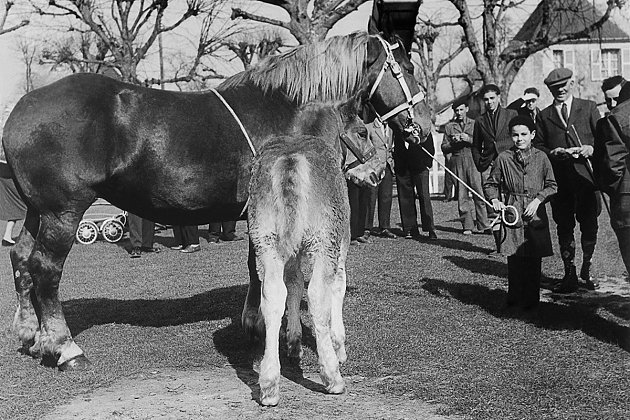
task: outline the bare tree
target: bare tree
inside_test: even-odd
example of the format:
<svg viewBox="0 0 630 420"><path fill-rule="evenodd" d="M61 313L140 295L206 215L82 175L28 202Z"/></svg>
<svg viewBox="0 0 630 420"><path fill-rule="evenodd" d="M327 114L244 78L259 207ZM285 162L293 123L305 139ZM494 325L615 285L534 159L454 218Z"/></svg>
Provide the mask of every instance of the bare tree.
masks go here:
<svg viewBox="0 0 630 420"><path fill-rule="evenodd" d="M47 7L38 7L37 11L41 14L47 16L75 18L79 25L71 26L69 30L81 34L78 39L62 42L59 47L48 50L44 58L60 65L67 65L73 70L92 70L102 66L115 68L123 80L133 83L142 83L137 74L138 65L147 58L148 51L154 46L159 35L171 33L188 21L198 17L203 17L196 53L186 74L164 80L152 79L144 83L172 83L191 80L197 77L214 77L214 75L202 76L198 74L202 58L220 46L218 38L226 35L209 30L225 0L186 0L185 4L172 5L166 0L108 0L101 2L93 0L49 0Z"/></svg>
<svg viewBox="0 0 630 420"><path fill-rule="evenodd" d="M263 29L258 31L252 31L231 36L225 39L223 43L242 63L245 69L249 68L252 64L270 55L276 54L282 46L287 45L279 30L267 30Z"/></svg>
<svg viewBox="0 0 630 420"><path fill-rule="evenodd" d="M508 89L527 57L550 46L566 41L588 37L606 23L614 9L625 5L626 0L607 0L605 12L597 14L589 2L582 0L542 0L534 13L538 13L538 25L533 32L533 38L521 41L509 41L517 33L506 30L509 28L521 29L523 25L515 25L509 19L509 13L523 6L524 0L484 0L480 6L481 38L477 30L476 19L471 12L470 3L465 0L449 0L459 14L456 20L442 21L423 20L424 25L431 28L458 27L462 30L461 47L470 51L477 70L485 83L494 83L504 90ZM572 22L562 24L561 19L568 19ZM558 25L562 25L562 30L558 31Z"/></svg>
<svg viewBox="0 0 630 420"><path fill-rule="evenodd" d="M25 73L25 78L24 93L31 92L35 88L34 84L33 71L33 65L38 54L37 47L30 42L25 39L20 39L18 42L18 48L21 54L21 59L24 65Z"/></svg>
<svg viewBox="0 0 630 420"><path fill-rule="evenodd" d="M281 7L288 13L290 18L288 22L249 12L240 8L233 8L232 18L242 18L264 23L286 29L293 35L300 44L305 44L324 39L331 28L341 19L355 10L368 0L315 0L312 4L312 13L307 10L311 2L307 0L260 0L253 3L264 3Z"/></svg>
<svg viewBox="0 0 630 420"><path fill-rule="evenodd" d="M18 23L12 25L6 28L8 18L11 10L15 4L15 0L7 0L3 2L5 7L0 12L0 36L7 33L12 32L20 28L29 24L29 20L25 19Z"/></svg>

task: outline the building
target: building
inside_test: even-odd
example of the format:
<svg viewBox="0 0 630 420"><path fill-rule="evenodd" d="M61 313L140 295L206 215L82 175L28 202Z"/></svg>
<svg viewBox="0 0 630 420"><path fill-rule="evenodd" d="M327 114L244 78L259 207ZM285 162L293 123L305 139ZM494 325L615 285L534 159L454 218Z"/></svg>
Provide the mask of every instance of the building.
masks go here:
<svg viewBox="0 0 630 420"><path fill-rule="evenodd" d="M555 67L565 67L573 70L576 83L574 93L576 97L593 100L599 104L601 112L605 109L601 83L605 78L620 74L630 79L630 35L613 20L609 19L600 30L592 32L589 36L575 40L568 41L552 46L529 57L525 62L510 88L509 101L519 97L527 87L533 86L538 87L541 92L541 108L552 102L552 97L543 84L543 78ZM548 37L552 38L566 32L566 28L579 29L597 20L601 15L590 2L583 0L575 0L565 11L559 10L554 13L555 18L549 25ZM541 2L516 35L513 42L525 42L533 40L542 35L543 3Z"/></svg>

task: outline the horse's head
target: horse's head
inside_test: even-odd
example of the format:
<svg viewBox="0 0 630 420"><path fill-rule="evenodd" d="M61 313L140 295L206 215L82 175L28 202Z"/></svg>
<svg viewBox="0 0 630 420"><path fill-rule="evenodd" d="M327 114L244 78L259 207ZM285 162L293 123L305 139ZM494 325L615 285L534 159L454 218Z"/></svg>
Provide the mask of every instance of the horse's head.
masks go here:
<svg viewBox="0 0 630 420"><path fill-rule="evenodd" d="M355 97L338 106L338 112L341 122L340 136L344 159L343 167L346 178L358 185L363 186L367 185L376 186L383 177L386 169L386 156L380 148L376 148L368 134L368 130L359 115L359 98Z"/></svg>
<svg viewBox="0 0 630 420"><path fill-rule="evenodd" d="M378 35L372 35L369 40L367 50L367 64L368 68L367 81L370 88L366 98L380 122L387 122L393 130L403 135L406 141L416 144L424 142L431 130L431 117L429 109L424 98L424 94L414 76L414 67L400 40L396 37L391 44Z"/></svg>

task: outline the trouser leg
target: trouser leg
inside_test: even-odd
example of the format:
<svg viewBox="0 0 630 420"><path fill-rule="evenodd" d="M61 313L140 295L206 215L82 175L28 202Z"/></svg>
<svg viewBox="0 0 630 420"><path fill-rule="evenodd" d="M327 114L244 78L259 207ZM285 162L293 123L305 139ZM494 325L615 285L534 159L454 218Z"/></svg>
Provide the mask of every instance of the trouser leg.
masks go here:
<svg viewBox="0 0 630 420"><path fill-rule="evenodd" d="M182 246L194 245L198 245L199 241L198 226L196 225L192 225L188 226L181 226L182 242Z"/></svg>
<svg viewBox="0 0 630 420"><path fill-rule="evenodd" d="M435 231L432 206L429 189L429 170L426 169L413 176L414 184L415 184L419 195L421 223L423 231Z"/></svg>
<svg viewBox="0 0 630 420"><path fill-rule="evenodd" d="M417 212L415 202L414 187L411 178L411 176L408 171L403 171L397 167L396 177L399 207L403 229L405 233L411 232L414 233L418 233Z"/></svg>
<svg viewBox="0 0 630 420"><path fill-rule="evenodd" d="M384 229L391 229L391 212L393 193L393 176L389 164L388 164L385 171L385 175L381 183L378 188L377 198L378 200L378 218L379 228Z"/></svg>
<svg viewBox="0 0 630 420"><path fill-rule="evenodd" d="M626 228L615 229L614 231L617 237L619 244L620 253L626 269L626 273L630 274L630 227L624 227Z"/></svg>
<svg viewBox="0 0 630 420"><path fill-rule="evenodd" d="M523 293L522 306L527 309L537 306L540 300L541 267L542 257L524 257L522 263L522 287Z"/></svg>
<svg viewBox="0 0 630 420"><path fill-rule="evenodd" d="M132 248L138 248L142 246L142 226L143 228L142 218L132 213L128 213L127 219L129 228L129 237Z"/></svg>
<svg viewBox="0 0 630 420"><path fill-rule="evenodd" d="M507 256L508 268L508 282L507 305L510 306L519 304L521 299L522 291L522 284L520 280L520 274L522 269L521 264L521 258L515 255Z"/></svg>

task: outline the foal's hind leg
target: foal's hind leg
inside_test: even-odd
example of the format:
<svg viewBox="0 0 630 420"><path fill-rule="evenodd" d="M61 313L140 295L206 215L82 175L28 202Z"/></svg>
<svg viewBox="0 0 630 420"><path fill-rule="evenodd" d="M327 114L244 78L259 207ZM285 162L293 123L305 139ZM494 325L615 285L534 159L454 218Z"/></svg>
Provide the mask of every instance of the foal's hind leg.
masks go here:
<svg viewBox="0 0 630 420"><path fill-rule="evenodd" d="M290 258L285 267L285 282L288 290L287 303L287 341L288 357L301 358L303 353L301 344L302 338L302 326L300 316L300 304L302 299L304 288L304 277L300 265L300 256Z"/></svg>
<svg viewBox="0 0 630 420"><path fill-rule="evenodd" d="M261 281L256 267L257 261L253 244L251 238L249 241L248 268L250 280L247 294L241 318L243 331L252 339L256 339L263 340L265 336L265 327L263 318L260 311L261 291Z"/></svg>
<svg viewBox="0 0 630 420"><path fill-rule="evenodd" d="M65 260L73 244L75 233L83 212L68 211L58 214L42 214L40 228L35 241L34 248L27 262L27 267L32 279L37 303L35 307L40 323L39 347L43 356L53 358L61 370L74 369L84 367L89 362L72 338L63 313L61 304L58 297L58 289Z"/></svg>
<svg viewBox="0 0 630 420"><path fill-rule="evenodd" d="M279 357L279 332L286 302L287 292L283 277L285 266L275 251L266 251L258 258L259 266L262 270L262 287L261 310L266 327L264 355L260 367L259 381L261 392L261 405L277 405L279 401L280 364Z"/></svg>
<svg viewBox="0 0 630 420"><path fill-rule="evenodd" d="M335 350L340 363L345 363L347 356L345 348L345 327L344 327L342 311L346 288L346 272L345 268L347 249L343 244L335 273L334 281L331 286L332 297L331 302L331 333L332 345Z"/></svg>
<svg viewBox="0 0 630 420"><path fill-rule="evenodd" d="M39 215L31 209L28 209L22 230L16 243L10 251L10 255L16 292L18 300L18 307L15 314L13 324L13 330L20 340L22 344L23 349L34 357L39 357L39 346L33 346L38 341L39 327L39 323L34 305L37 303L34 295L32 278L27 268L27 262L35 243L35 237L39 228Z"/></svg>
<svg viewBox="0 0 630 420"><path fill-rule="evenodd" d="M324 385L329 393L338 394L344 392L345 384L339 369L339 362L331 340L331 318L332 296L331 284L333 281L335 264L330 261L328 256L322 253L315 256L312 277L308 289L308 304L313 320L316 338L320 369L320 375Z"/></svg>

